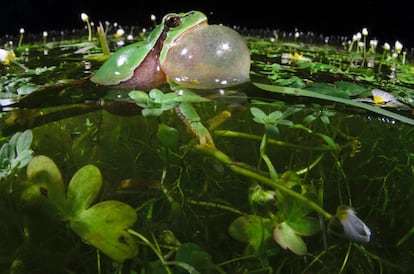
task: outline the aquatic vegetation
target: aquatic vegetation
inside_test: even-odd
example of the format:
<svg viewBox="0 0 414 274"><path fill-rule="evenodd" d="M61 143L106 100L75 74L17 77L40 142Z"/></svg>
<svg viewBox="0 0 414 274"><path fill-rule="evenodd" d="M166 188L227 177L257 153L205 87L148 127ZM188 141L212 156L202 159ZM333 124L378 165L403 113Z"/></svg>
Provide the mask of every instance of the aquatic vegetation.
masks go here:
<svg viewBox="0 0 414 274"><path fill-rule="evenodd" d="M23 132L18 132L14 133L9 142L3 144L0 149L0 159L1 163L0 170L0 178L3 179L7 177L17 170L25 167L29 162L32 158L33 151L30 148L33 138L31 130L29 129Z"/></svg>
<svg viewBox="0 0 414 274"><path fill-rule="evenodd" d="M413 240L412 203L414 188L412 181L414 166L413 67L411 58L401 43L386 43L370 39L370 33L364 28L349 41L324 39L297 31L290 34L274 31L244 33L243 37L250 52L250 81L240 85L209 89L183 88L177 82L145 90L110 86L103 88L88 80L107 58L123 45L141 45L156 41L156 20L152 15L149 29L108 23L95 25L84 14L81 19L87 26L75 33L48 33L30 44L20 36L17 48L4 42L4 60L13 52L13 61L0 64L1 145L0 216L3 224L0 228L0 268L8 272L59 273L274 273L404 273L413 267L411 245ZM145 58L150 51L140 51L138 55ZM180 60L170 59L170 65ZM177 54L165 49L166 54Z"/></svg>

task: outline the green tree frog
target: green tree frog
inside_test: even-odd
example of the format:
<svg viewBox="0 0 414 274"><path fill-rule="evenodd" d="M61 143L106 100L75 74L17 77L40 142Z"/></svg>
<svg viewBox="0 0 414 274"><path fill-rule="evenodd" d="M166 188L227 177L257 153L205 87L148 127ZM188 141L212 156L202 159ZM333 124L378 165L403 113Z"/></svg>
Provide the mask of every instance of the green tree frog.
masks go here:
<svg viewBox="0 0 414 274"><path fill-rule="evenodd" d="M124 87L132 89L137 89L146 91L171 81L181 87L195 89L206 89L223 88L240 84L249 81L250 61L250 55L248 47L242 37L234 29L220 25L207 25L207 17L200 11L191 11L184 13L171 13L164 16L161 23L150 33L146 41L134 43L120 49L112 54L95 74L91 77L91 81L99 85Z"/></svg>

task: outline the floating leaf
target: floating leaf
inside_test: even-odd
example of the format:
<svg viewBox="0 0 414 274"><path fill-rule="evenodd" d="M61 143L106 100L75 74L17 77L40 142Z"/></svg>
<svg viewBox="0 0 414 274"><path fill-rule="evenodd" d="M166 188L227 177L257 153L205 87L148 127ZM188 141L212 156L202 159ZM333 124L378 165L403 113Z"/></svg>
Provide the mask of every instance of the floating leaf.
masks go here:
<svg viewBox="0 0 414 274"><path fill-rule="evenodd" d="M250 110L251 114L255 117L252 119L258 123L264 124L265 123L264 119L265 120L267 116L267 114L263 112L260 108L255 107L251 107Z"/></svg>
<svg viewBox="0 0 414 274"><path fill-rule="evenodd" d="M31 130L25 130L25 131L18 135L15 143L16 149L17 154L21 153L24 151L29 150L33 139L33 135Z"/></svg>
<svg viewBox="0 0 414 274"><path fill-rule="evenodd" d="M149 98L147 93L142 91L132 91L127 95L129 95L131 99L133 99L136 103L141 104L146 104L148 102Z"/></svg>
<svg viewBox="0 0 414 274"><path fill-rule="evenodd" d="M356 96L367 91L367 88L366 88L362 86L351 82L343 81L335 81L334 83L337 89L343 93L346 94L351 97L354 96Z"/></svg>
<svg viewBox="0 0 414 274"><path fill-rule="evenodd" d="M414 119L380 108L375 106L370 105L365 103L359 102L345 98L338 97L322 94L308 90L304 89L292 88L288 87L276 86L272 85L253 82L254 85L260 89L271 92L274 92L296 96L300 96L307 97L324 100L332 102L344 104L349 106L364 109L380 115L394 119L410 125L414 125Z"/></svg>

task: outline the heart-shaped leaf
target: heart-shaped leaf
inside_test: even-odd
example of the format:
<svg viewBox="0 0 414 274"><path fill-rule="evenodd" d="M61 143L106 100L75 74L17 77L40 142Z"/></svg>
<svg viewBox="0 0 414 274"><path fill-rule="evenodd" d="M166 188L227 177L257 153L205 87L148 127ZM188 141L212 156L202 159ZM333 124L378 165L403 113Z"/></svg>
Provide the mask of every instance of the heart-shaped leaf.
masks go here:
<svg viewBox="0 0 414 274"><path fill-rule="evenodd" d="M100 171L96 166L92 165L86 165L79 169L73 176L69 184L67 194L67 200L69 208L68 216L73 216L78 215L80 211L85 210L90 206L97 196L101 189L102 185L102 177Z"/></svg>
<svg viewBox="0 0 414 274"><path fill-rule="evenodd" d="M119 201L111 200L98 203L86 210L82 211L70 221L70 227L82 238L87 242L101 250L102 252L116 261L123 262L124 260L132 258L136 256L138 252L137 244L135 240L126 230L135 223L137 219L137 215L134 209L130 206Z"/></svg>

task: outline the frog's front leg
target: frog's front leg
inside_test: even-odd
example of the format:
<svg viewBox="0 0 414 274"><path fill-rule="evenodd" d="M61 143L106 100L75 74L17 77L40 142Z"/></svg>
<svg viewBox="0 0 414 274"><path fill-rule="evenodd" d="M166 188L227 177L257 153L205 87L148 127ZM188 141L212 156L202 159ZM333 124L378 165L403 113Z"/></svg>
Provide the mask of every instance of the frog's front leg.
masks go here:
<svg viewBox="0 0 414 274"><path fill-rule="evenodd" d="M179 117L184 123L189 130L198 138L200 146L205 147L205 146L213 148L215 147L214 142L208 129L202 124L201 119L194 107L192 103L180 103L180 105L175 108L176 112Z"/></svg>

